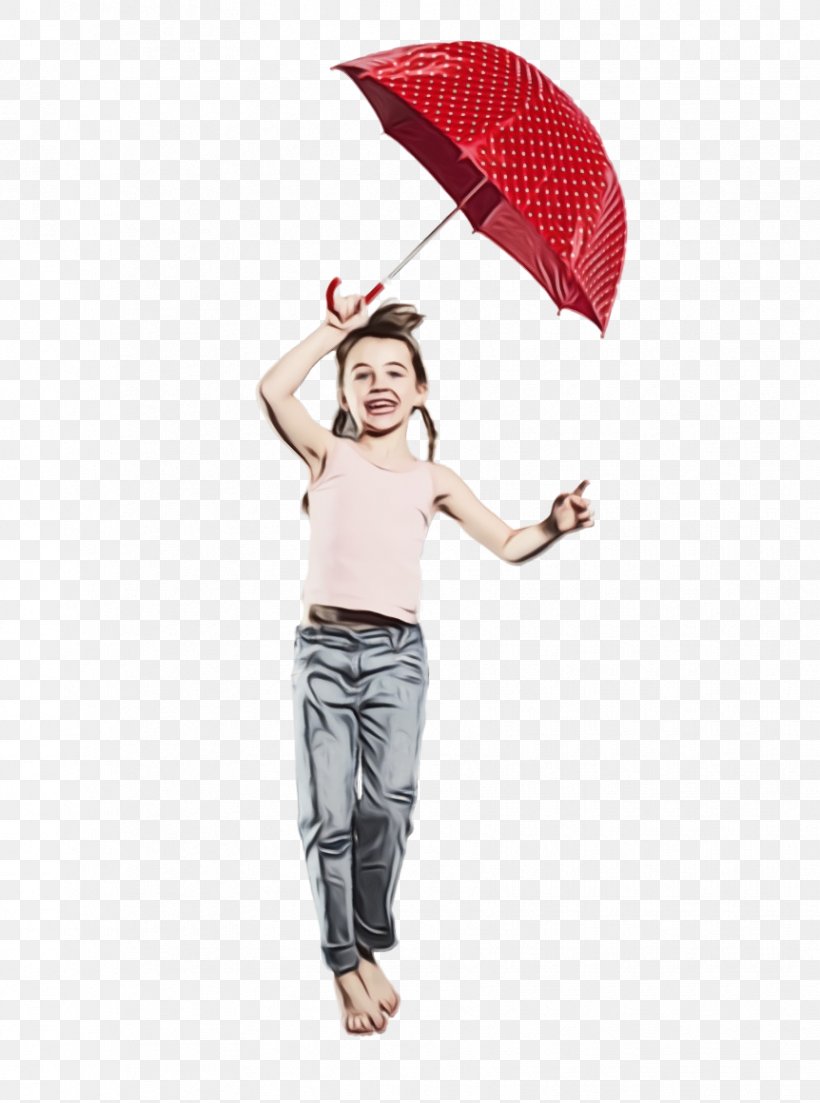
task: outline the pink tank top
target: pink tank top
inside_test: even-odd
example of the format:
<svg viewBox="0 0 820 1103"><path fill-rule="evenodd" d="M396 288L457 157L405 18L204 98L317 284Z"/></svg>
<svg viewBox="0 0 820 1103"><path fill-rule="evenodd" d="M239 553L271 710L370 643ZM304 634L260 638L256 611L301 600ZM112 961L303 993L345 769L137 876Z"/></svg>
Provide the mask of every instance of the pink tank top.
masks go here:
<svg viewBox="0 0 820 1103"><path fill-rule="evenodd" d="M311 531L309 565L303 589L303 600L308 607L314 603L358 610L369 610L412 623L417 623L421 581L420 558L433 513L434 490L432 464L420 460L408 471L397 472L378 466L364 457L352 439L336 436L330 444L324 471L308 489Z"/></svg>

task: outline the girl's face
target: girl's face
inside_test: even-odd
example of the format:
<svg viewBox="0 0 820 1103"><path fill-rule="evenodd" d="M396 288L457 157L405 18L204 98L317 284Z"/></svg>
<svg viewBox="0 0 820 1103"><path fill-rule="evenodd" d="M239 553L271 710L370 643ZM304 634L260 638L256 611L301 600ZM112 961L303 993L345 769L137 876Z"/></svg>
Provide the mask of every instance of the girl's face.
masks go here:
<svg viewBox="0 0 820 1103"><path fill-rule="evenodd" d="M404 341L395 338L363 337L352 346L346 357L343 380L342 405L348 408L361 432L371 431L381 434L408 420L414 407L424 404L428 388L426 384L417 384L410 349Z"/></svg>

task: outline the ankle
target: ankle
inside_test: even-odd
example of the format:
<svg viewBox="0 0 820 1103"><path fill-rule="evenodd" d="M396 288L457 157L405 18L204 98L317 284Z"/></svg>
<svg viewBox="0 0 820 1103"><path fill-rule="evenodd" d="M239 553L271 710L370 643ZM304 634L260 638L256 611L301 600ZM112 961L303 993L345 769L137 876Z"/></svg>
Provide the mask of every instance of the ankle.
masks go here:
<svg viewBox="0 0 820 1103"><path fill-rule="evenodd" d="M357 968L355 967L340 973L335 973L334 976L337 981L353 981L357 979Z"/></svg>
<svg viewBox="0 0 820 1103"><path fill-rule="evenodd" d="M364 947L357 943L356 945L357 951L362 958L370 963L375 964L376 960L370 948Z"/></svg>

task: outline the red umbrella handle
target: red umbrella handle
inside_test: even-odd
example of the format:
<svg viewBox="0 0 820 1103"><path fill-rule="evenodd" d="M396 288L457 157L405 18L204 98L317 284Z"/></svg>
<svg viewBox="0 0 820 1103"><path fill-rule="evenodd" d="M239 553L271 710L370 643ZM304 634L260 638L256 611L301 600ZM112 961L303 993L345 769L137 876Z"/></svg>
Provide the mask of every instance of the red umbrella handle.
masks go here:
<svg viewBox="0 0 820 1103"><path fill-rule="evenodd" d="M342 281L339 277L335 277L327 287L326 296L326 302L329 312L338 318L334 306L334 297L336 288L340 285ZM374 298L384 290L384 285L379 281L364 297L365 303L369 304Z"/></svg>

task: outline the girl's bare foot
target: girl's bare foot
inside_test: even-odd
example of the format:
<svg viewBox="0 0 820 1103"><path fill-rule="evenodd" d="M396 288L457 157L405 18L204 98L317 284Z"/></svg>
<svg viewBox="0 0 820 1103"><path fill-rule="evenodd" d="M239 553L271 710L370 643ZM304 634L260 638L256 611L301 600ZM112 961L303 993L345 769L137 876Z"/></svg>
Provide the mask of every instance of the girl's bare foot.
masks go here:
<svg viewBox="0 0 820 1103"><path fill-rule="evenodd" d="M360 953L358 972L368 993L380 1008L387 1012L391 1017L397 1012L400 1001L399 994L393 987L373 957L365 957Z"/></svg>
<svg viewBox="0 0 820 1103"><path fill-rule="evenodd" d="M354 1034L372 1034L374 1030L382 1034L387 1028L388 1020L365 987L362 979L356 969L334 977L335 987L341 1010L343 1024L348 1032Z"/></svg>

